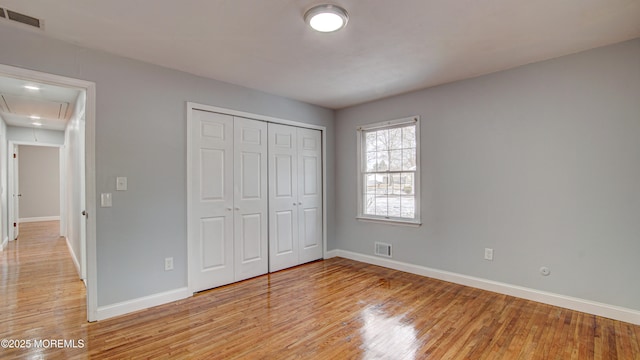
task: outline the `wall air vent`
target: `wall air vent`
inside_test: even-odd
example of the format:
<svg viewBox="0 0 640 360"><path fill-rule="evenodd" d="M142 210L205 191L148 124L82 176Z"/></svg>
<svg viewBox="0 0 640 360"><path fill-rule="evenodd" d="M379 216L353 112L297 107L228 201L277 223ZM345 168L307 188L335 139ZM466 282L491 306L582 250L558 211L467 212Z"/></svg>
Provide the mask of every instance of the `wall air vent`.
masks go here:
<svg viewBox="0 0 640 360"><path fill-rule="evenodd" d="M2 15L1 17L5 17L10 20L23 24L40 29L42 28L42 22L40 19L23 14L10 10L6 9L2 9ZM6 17L5 15L6 12Z"/></svg>
<svg viewBox="0 0 640 360"><path fill-rule="evenodd" d="M374 254L378 256L391 257L392 257L392 245L387 243L375 242L375 250Z"/></svg>
<svg viewBox="0 0 640 360"><path fill-rule="evenodd" d="M0 18L4 18L6 17L5 14L5 10L2 8L0 8Z"/></svg>

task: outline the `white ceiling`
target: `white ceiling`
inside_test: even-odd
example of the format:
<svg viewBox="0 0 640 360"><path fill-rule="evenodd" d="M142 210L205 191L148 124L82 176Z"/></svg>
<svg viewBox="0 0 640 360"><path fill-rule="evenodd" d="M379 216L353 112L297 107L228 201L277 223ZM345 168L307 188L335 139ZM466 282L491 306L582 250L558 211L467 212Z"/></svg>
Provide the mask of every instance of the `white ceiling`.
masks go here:
<svg viewBox="0 0 640 360"><path fill-rule="evenodd" d="M640 37L640 0L330 0L346 9L350 15L348 26L338 33L316 33L306 27L302 17L305 11L324 0L138 0L90 0L0 0L0 6L42 19L45 35L69 41L85 46L331 108L337 109L414 90L506 69L630 39Z"/></svg>
<svg viewBox="0 0 640 360"><path fill-rule="evenodd" d="M9 126L34 127L52 130L64 130L67 122L72 114L80 90L45 84L8 77L0 77L0 116ZM37 86L40 90L28 90L24 85ZM34 126L33 122L39 122L43 126ZM32 116L36 116L40 119L33 119Z"/></svg>

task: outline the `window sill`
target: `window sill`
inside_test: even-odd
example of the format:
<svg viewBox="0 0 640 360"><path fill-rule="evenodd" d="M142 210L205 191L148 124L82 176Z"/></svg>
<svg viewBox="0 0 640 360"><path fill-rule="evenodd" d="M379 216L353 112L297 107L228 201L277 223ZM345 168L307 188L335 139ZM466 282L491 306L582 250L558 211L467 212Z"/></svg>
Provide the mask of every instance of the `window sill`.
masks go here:
<svg viewBox="0 0 640 360"><path fill-rule="evenodd" d="M382 223L390 225L404 226L415 227L421 227L421 220L413 220L415 221L407 220L388 219L380 218L376 218L361 216L356 217L357 220L365 222Z"/></svg>

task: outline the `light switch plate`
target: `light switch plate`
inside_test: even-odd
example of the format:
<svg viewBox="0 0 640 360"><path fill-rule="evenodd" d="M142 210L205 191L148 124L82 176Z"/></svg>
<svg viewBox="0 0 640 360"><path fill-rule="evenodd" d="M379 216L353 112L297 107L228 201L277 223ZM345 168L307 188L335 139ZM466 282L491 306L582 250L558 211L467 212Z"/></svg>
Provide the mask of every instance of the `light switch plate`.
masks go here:
<svg viewBox="0 0 640 360"><path fill-rule="evenodd" d="M101 207L112 207L112 194L110 193L102 193L101 196Z"/></svg>
<svg viewBox="0 0 640 360"><path fill-rule="evenodd" d="M126 191L127 189L127 177L117 177L116 180L116 190L119 191Z"/></svg>

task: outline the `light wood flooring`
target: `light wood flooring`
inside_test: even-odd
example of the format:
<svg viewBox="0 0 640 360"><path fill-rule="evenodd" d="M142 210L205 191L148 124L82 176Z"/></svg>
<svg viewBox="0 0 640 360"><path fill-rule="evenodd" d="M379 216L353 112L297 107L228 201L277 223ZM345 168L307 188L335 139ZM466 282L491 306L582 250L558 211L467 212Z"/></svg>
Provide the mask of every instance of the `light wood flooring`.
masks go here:
<svg viewBox="0 0 640 360"><path fill-rule="evenodd" d="M49 349L0 349L0 358L72 359L186 359L190 358L213 359L640 359L640 327L617 321L339 258L316 262L201 293L194 297L127 315L94 323L86 323L84 286L78 278L64 239L57 236L57 222L23 224L19 241L12 242L0 256L0 339L52 339L83 340L85 348Z"/></svg>

